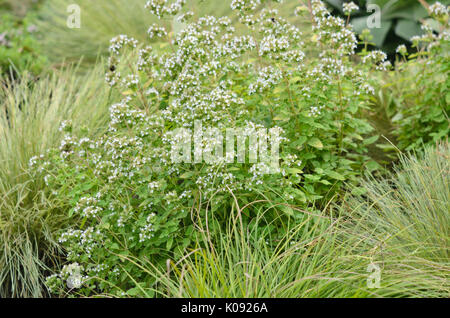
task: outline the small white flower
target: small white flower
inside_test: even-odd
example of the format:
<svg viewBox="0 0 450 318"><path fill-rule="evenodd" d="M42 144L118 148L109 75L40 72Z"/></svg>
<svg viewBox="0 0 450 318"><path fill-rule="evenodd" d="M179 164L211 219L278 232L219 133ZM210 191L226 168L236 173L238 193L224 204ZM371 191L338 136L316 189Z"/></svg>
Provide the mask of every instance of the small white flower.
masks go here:
<svg viewBox="0 0 450 318"><path fill-rule="evenodd" d="M396 53L403 55L406 55L407 51L407 49L405 45L403 44L401 45L399 45L396 49Z"/></svg>
<svg viewBox="0 0 450 318"><path fill-rule="evenodd" d="M358 5L357 5L353 2L343 3L343 10L346 15L350 15L352 12L360 10L359 9Z"/></svg>

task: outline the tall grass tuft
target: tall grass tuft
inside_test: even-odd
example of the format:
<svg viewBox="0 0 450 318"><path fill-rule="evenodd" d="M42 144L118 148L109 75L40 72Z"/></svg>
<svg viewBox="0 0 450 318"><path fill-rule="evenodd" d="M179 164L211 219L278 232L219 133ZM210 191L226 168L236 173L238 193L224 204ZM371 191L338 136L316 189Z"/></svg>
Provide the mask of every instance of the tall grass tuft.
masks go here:
<svg viewBox="0 0 450 318"><path fill-rule="evenodd" d="M54 199L50 200L43 180L36 180L28 171L29 159L44 152L49 148L57 146L62 135L58 128L63 120L73 120L74 126L91 128L92 133L99 132L103 129L107 120L110 92L103 80L103 68L98 66L82 77L76 76L76 67L56 72L33 83L31 77L26 75L16 83L0 82L0 252L0 297L33 297L44 296L46 292L42 285L44 271L48 265L54 266L58 261L59 250L53 234L57 230L66 226L68 221L65 212L60 210L61 203Z"/></svg>
<svg viewBox="0 0 450 318"><path fill-rule="evenodd" d="M139 294L149 297L241 298L268 297L288 298L309 297L364 297L377 296L377 292L366 288L368 260L360 256L366 245L356 236L347 236L343 229L347 222L345 218L336 218L329 216L306 213L295 222L288 223L275 221L271 224L264 224L264 211L259 211L257 219L246 225L241 222L240 216L245 208L239 206L234 213L230 213L230 219L225 231L210 231L211 228L220 228L220 222L212 215L208 227L198 229L199 233L196 246L177 259L167 261L167 269L158 268L143 258L119 255L125 262L123 267L125 271L127 261L139 266L145 273L153 278L154 285L144 284L132 277L129 279L137 284L132 290L139 289ZM273 233L275 222L280 228L281 237ZM127 290L122 294L127 295Z"/></svg>
<svg viewBox="0 0 450 318"><path fill-rule="evenodd" d="M177 263L172 262L173 279L162 280L169 297L218 297L232 298L236 297L251 298L260 297L265 298L346 297L371 296L372 292L366 289L366 261L355 257L359 253L360 244L351 245L340 240L339 229L343 220L316 216L306 215L299 224L289 226L285 236L278 240L274 239L266 230L242 230L238 227L231 226L226 233L209 236L205 234L202 239L203 243L208 243Z"/></svg>
<svg viewBox="0 0 450 318"><path fill-rule="evenodd" d="M214 243L205 235L202 240L208 243L205 248L196 251L173 267L177 277L166 284L169 295L179 297L450 297L450 260L449 256L450 240L450 149L448 142L427 149L424 155L419 158L413 155L401 157L400 163L390 178L379 180L366 180L363 185L367 192L363 197L349 196L338 208L337 218L320 219L316 216L306 216L301 223L290 229L283 240L276 242L276 248L270 248L266 241L271 242L270 236L263 232L241 231L233 228L221 237L214 238ZM371 275L370 263L380 269L379 289L366 284Z"/></svg>
<svg viewBox="0 0 450 318"><path fill-rule="evenodd" d="M427 147L423 156L402 156L399 164L391 178L379 180L371 179L364 182L363 186L367 192L364 197L350 197L339 207L342 213L347 215L349 210L354 219L352 232L356 233L372 247L367 256L380 265L383 273L381 282L385 292L389 296L428 297L450 297L450 291L450 190L450 149L447 141L434 147Z"/></svg>
<svg viewBox="0 0 450 318"><path fill-rule="evenodd" d="M119 0L97 1L83 0L75 2L80 8L81 27L71 29L67 24L69 16L68 9L74 2L70 0L54 0L46 2L40 12L41 20L39 26L45 37L43 44L45 53L54 61L60 62L64 60L68 61L79 60L82 56L85 63L95 63L97 55L107 53L110 39L120 34L126 34L140 40L146 37L146 28L152 20L151 14L144 9L145 0Z"/></svg>
<svg viewBox="0 0 450 318"><path fill-rule="evenodd" d="M177 297L356 297L450 297L449 235L450 225L450 196L449 183L450 153L449 144L445 143L433 148L427 148L423 157L403 156L398 167L389 179L364 181L365 196L348 196L345 201L320 215L305 214L301 221L287 225L286 234L280 238L271 237L270 227L255 226L262 221L262 211L253 226L240 224L239 219L241 208L237 208L226 231L210 231L206 228L200 229L196 247L186 252L184 257L167 261L167 270L162 270L141 259L123 256L124 260L141 266L142 270L153 277L155 284L149 286L131 278L136 284L136 289L148 296ZM212 217L209 228L219 227L216 220Z"/></svg>
<svg viewBox="0 0 450 318"><path fill-rule="evenodd" d="M147 29L150 24L155 23L159 20L144 8L147 0L114 0L102 1L80 0L76 2L81 11L81 27L72 29L67 26L67 20L70 15L67 11L69 6L75 2L71 0L52 0L45 3L41 11L41 22L39 26L45 35L43 43L46 54L55 62L79 60L82 56L85 63L93 63L99 54L104 56L108 51L109 43L112 38L120 34L125 34L140 41L148 39ZM222 15L230 10L230 0L218 2L213 1L189 0L188 7L195 8L195 12L202 14ZM175 29L179 23L174 18L165 22L167 30Z"/></svg>

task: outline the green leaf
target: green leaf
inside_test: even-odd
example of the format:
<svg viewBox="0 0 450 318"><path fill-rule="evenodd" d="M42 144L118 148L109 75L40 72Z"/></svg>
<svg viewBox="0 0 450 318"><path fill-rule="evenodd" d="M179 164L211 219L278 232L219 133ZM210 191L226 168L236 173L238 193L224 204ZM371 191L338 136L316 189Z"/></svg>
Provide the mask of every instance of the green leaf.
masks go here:
<svg viewBox="0 0 450 318"><path fill-rule="evenodd" d="M367 21L368 17L358 17L360 18L355 18L351 20L354 29L357 33L361 33L365 29L369 29L372 36L373 36L373 40L376 45L376 46L381 47L383 44L388 33L392 26L392 21L390 21L382 20L380 24L380 28L368 28Z"/></svg>
<svg viewBox="0 0 450 318"><path fill-rule="evenodd" d="M291 174L300 174L304 172L300 169L296 168L287 168L286 170Z"/></svg>
<svg viewBox="0 0 450 318"><path fill-rule="evenodd" d="M375 170L377 170L381 168L381 167L377 162L373 161L369 161L366 165L366 168L371 172Z"/></svg>
<svg viewBox="0 0 450 318"><path fill-rule="evenodd" d="M420 24L415 21L414 21L402 19L397 22L397 23L395 30L396 35L408 41L414 36L423 34L423 32L421 29Z"/></svg>
<svg viewBox="0 0 450 318"><path fill-rule="evenodd" d="M293 142L291 144L292 147L299 147L303 145L307 140L307 137L305 136L301 136L299 137Z"/></svg>
<svg viewBox="0 0 450 318"><path fill-rule="evenodd" d="M341 0L325 0L325 1L336 9L340 11L342 14L343 12L343 1Z"/></svg>
<svg viewBox="0 0 450 318"><path fill-rule="evenodd" d="M195 171L189 171L187 172L186 172L181 175L180 176L181 179L188 179L192 177L195 173Z"/></svg>
<svg viewBox="0 0 450 318"><path fill-rule="evenodd" d="M294 216L294 211L291 207L283 205L281 205L280 208L283 212L290 216Z"/></svg>
<svg viewBox="0 0 450 318"><path fill-rule="evenodd" d="M130 289L126 292L127 295L132 296L136 296L140 294L141 290L139 287L135 287Z"/></svg>
<svg viewBox="0 0 450 318"><path fill-rule="evenodd" d="M84 226L87 220L87 217L84 217L80 225L80 228L81 230Z"/></svg>
<svg viewBox="0 0 450 318"><path fill-rule="evenodd" d="M436 32L440 32L440 30L442 27L442 26L439 22L435 20L430 18L431 19L427 19L426 18L425 23L428 25Z"/></svg>
<svg viewBox="0 0 450 318"><path fill-rule="evenodd" d="M327 175L332 178L335 179L342 181L346 180L345 179L345 177L338 173L334 171L325 171L326 175Z"/></svg>
<svg viewBox="0 0 450 318"><path fill-rule="evenodd" d="M325 172L324 171L322 168L317 168L316 167L315 172L321 175Z"/></svg>
<svg viewBox="0 0 450 318"><path fill-rule="evenodd" d="M190 239L188 238L184 238L182 241L182 245L184 248L188 246L189 246L190 242Z"/></svg>
<svg viewBox="0 0 450 318"><path fill-rule="evenodd" d="M302 202L306 202L307 200L307 199L304 192L302 190L295 188L294 190L295 194L295 198L300 201Z"/></svg>
<svg viewBox="0 0 450 318"><path fill-rule="evenodd" d="M274 121L286 121L290 120L291 116L288 114L283 114L283 113L278 115L273 118Z"/></svg>
<svg viewBox="0 0 450 318"><path fill-rule="evenodd" d="M364 145L368 145L372 144L378 140L379 138L379 136L377 135L375 136L373 136L364 140L363 143Z"/></svg>
<svg viewBox="0 0 450 318"><path fill-rule="evenodd" d="M321 141L317 138L313 137L315 138L311 138L308 142L308 146L309 145L320 150L323 149L323 145Z"/></svg>
<svg viewBox="0 0 450 318"><path fill-rule="evenodd" d="M166 244L167 251L168 250L170 250L171 246L172 248L173 242L173 237L170 237Z"/></svg>
<svg viewBox="0 0 450 318"><path fill-rule="evenodd" d="M116 250L120 249L119 248L119 245L116 243L112 243L111 245L111 249Z"/></svg>

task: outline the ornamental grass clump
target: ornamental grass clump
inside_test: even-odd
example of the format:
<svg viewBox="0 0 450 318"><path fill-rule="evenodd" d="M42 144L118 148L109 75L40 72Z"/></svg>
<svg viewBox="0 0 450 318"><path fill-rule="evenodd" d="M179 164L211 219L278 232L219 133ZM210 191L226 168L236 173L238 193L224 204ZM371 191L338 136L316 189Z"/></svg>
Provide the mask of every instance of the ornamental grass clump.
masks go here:
<svg viewBox="0 0 450 318"><path fill-rule="evenodd" d="M219 220L227 220L230 209L253 202L269 211L264 217L267 224L276 219L302 220L303 216L293 205L314 212L339 190L344 182L354 184L365 168L377 166L366 156L367 145L376 141L376 137L366 138L372 129L362 115L374 90L366 72L384 70L389 67L382 52L363 52L363 64L353 62L358 39L344 20L331 16L322 2L312 0L312 36L303 36L301 31L278 14L276 1L232 1L231 6L239 21L239 31L228 16L196 18L184 9L184 1L148 1L146 8L163 22L149 27L149 41L166 44L152 46L122 34L111 40L107 82L125 96L121 102L111 106L109 129L102 137L93 139L71 132L75 127L66 124L62 129L67 133L61 146L32 161L55 195L66 200L69 215L80 221L70 230L61 234L60 242L66 250L70 268L49 277L48 285L60 291L68 278L82 295L105 293L118 295L136 286L129 277L140 284L151 284L155 280L134 263L121 263L122 257L145 257L156 266L165 266L165 259L180 257L196 238L198 228L206 224L210 212ZM224 156L219 156L228 129L238 130L249 153L263 153L261 157L244 160L233 144ZM163 20L179 17L184 26L177 33L165 31ZM253 205L242 216L242 223L249 223L255 216L257 209ZM283 233L281 224L270 227L274 238ZM271 160L264 160L264 152L270 139ZM187 145L180 160L175 160L180 144ZM321 53L312 57L303 52L312 47ZM244 141L257 134L258 140ZM209 231L221 230L217 225ZM264 8L255 10L263 2Z"/></svg>
<svg viewBox="0 0 450 318"><path fill-rule="evenodd" d="M420 155L401 156L400 163L392 174L383 179L370 178L363 181L362 185L366 190L366 195L358 197L349 196L338 205L341 216L351 218L349 229L367 244L367 249L361 256L378 265L381 270L380 288L375 293L388 297L442 297L447 298L450 294L450 265L449 261L450 227L450 150L448 141L432 146L427 146Z"/></svg>
<svg viewBox="0 0 450 318"><path fill-rule="evenodd" d="M78 77L78 67L72 67L43 76L37 80L30 74L24 73L21 78L15 81L8 80L0 81L0 251L0 297L42 297L49 294L44 285L46 271L61 261L62 250L57 240L61 230L71 224L64 209L64 203L48 189L43 178L36 175L28 166L30 159L43 153L49 148L57 146L65 134L57 129L63 120L70 120L79 128L89 127L91 133L102 134L105 130L109 105L116 95L103 83L103 66L97 66L88 73Z"/></svg>
<svg viewBox="0 0 450 318"><path fill-rule="evenodd" d="M113 0L103 1L81 0L74 1L70 0L53 0L44 2L40 11L41 20L38 25L46 36L42 42L44 52L52 62L59 63L70 61L78 62L82 57L84 66L90 66L95 63L99 55L107 56L109 40L118 34L123 33L140 40L145 40L147 36L148 25L157 21L156 17L143 8L147 0ZM187 5L200 15L221 15L229 10L229 0L223 1L208 1L188 0ZM176 19L170 20L166 19L165 26L174 30L178 29L180 24ZM68 15L71 20L80 22L80 28L72 28L67 25ZM296 0L288 0L293 5Z"/></svg>

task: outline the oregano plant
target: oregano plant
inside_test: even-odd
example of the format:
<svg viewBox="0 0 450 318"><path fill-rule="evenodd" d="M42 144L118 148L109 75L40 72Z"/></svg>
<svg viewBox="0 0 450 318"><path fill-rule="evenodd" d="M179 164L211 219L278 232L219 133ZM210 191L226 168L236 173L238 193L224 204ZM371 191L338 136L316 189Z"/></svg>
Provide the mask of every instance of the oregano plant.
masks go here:
<svg viewBox="0 0 450 318"><path fill-rule="evenodd" d="M62 128L67 133L60 147L32 160L54 194L67 199L69 215L77 225L61 234L60 241L66 250L68 265L48 279L48 286L57 293L68 288L84 295L103 293L117 295L140 296L140 286L152 286L156 281L131 259L146 259L156 266L164 266L167 259L179 257L192 243L197 232L220 230L208 226L208 213L225 220L230 212L238 210L246 225L256 217L256 205L268 211L265 217L276 238L277 228L272 221L278 218L300 220L305 209L314 212L346 183L355 184L367 166L374 167L367 155L367 146L377 140L363 114L375 89L366 73L384 71L390 67L383 51L362 52L361 63L355 63L355 49L359 41L346 20L330 15L322 1L311 0L311 8L298 7L296 13L311 16L312 36L302 36L302 31L278 14L279 1L235 0L231 2L232 16L216 17L208 16L198 17L184 8L185 1L151 0L145 7L160 19L179 19L183 27L175 33L157 24L149 26L149 46L123 34L111 40L109 66L105 81L124 95L124 100L111 106L109 128L103 136L91 140L87 135L73 134L71 123L63 123ZM197 153L186 155L184 161L173 161L173 148L189 140L201 153L220 148L228 129L239 130L249 153L255 153L271 135L271 146L279 145L277 161L238 160L239 151L209 160L194 161ZM266 131L256 144L249 137ZM318 54L305 54L311 48ZM211 135L205 130L213 128Z"/></svg>

